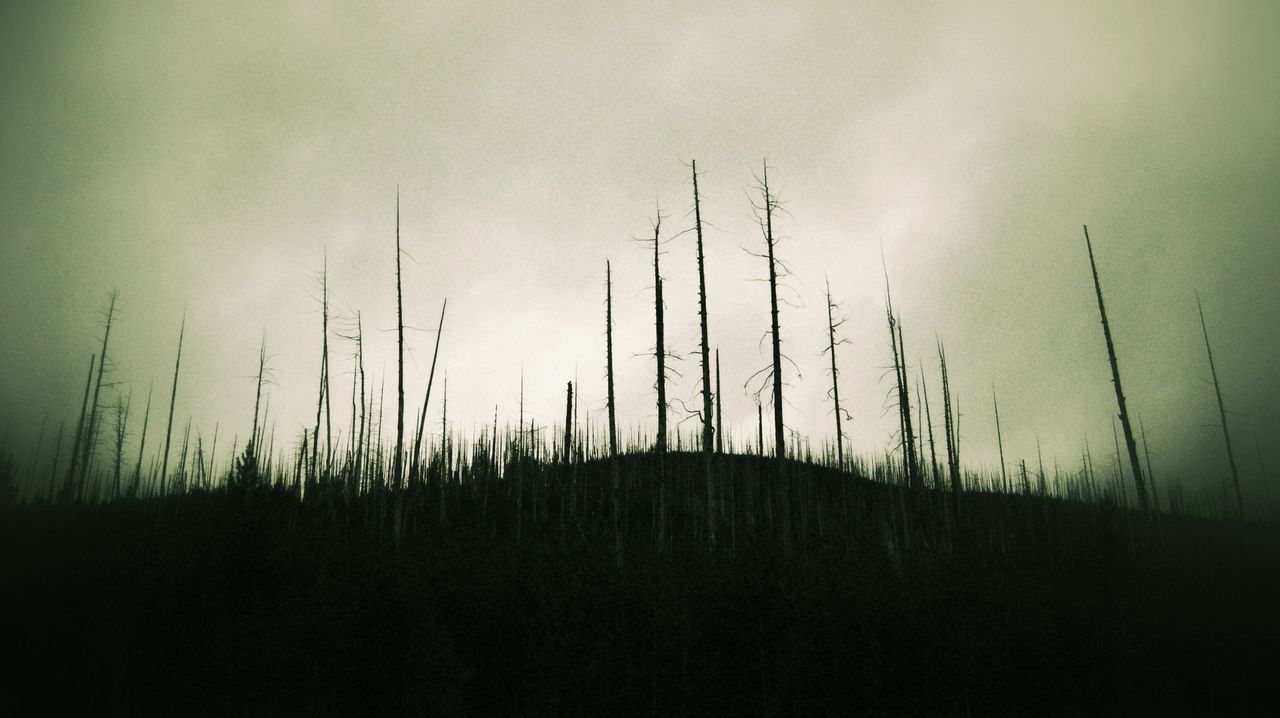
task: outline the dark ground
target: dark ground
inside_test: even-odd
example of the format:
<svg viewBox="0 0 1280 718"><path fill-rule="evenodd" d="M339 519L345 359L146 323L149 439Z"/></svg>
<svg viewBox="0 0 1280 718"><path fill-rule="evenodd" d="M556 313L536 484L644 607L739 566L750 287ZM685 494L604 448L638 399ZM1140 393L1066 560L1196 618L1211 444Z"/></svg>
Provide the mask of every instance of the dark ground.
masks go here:
<svg viewBox="0 0 1280 718"><path fill-rule="evenodd" d="M1130 512L1046 502L1055 520L1019 528L996 550L990 534L967 533L947 550L889 545L883 517L856 515L840 537L781 545L777 540L738 538L735 555L712 555L678 544L656 554L649 545L629 549L620 570L611 544L571 523L562 534L552 517L517 543L499 521L475 521L465 511L446 528L426 528L395 545L358 521L282 492L257 495L197 494L166 504L127 500L97 507L37 505L0 507L1 583L9 715L76 712L187 715L528 715L537 714L918 715L1276 715L1280 708L1280 546L1274 529L1170 518L1137 533ZM1010 514L978 498L967 508L970 527L1009 521Z"/></svg>

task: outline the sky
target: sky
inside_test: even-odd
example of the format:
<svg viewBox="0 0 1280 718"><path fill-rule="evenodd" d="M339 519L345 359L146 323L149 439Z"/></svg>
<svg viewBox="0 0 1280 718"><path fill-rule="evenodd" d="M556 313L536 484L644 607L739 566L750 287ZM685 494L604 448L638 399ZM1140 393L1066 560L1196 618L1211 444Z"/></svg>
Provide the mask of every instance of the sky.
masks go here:
<svg viewBox="0 0 1280 718"><path fill-rule="evenodd" d="M967 465L999 471L991 392L998 394L1007 464L1037 458L1075 472L1087 440L1100 473L1113 466L1115 401L1081 229L1090 226L1130 408L1147 433L1156 479L1219 496L1229 475L1196 305L1202 298L1247 500L1262 501L1280 476L1280 79L1280 4L1272 2L787 2L48 3L16 1L0 4L0 439L24 466L44 432L38 464L47 466L59 424L72 431L111 290L119 290L103 404L131 398L130 446L136 441L148 391L153 391L151 447L167 401L180 322L187 320L175 423L226 447L251 424L259 341L268 345L270 419L286 447L313 423L321 354L320 275L328 263L335 429L349 422L355 313L360 312L371 383L387 382L388 427L395 423L395 207L399 191L407 350L408 422L421 404L440 303L448 297L439 371L448 377L449 422L465 433L516 416L523 372L526 415L546 425L562 419L565 381L577 380L586 417L604 420L604 262L613 262L619 423L649 433L655 424L652 264L642 240L661 211L668 350L681 355L670 388L673 424L699 402L697 291L689 162L697 160L705 233L711 343L721 351L725 430L739 445L755 436L754 372L768 365L769 310L762 236L751 210L763 162L785 211L777 218L778 254L790 267L781 319L786 366L786 425L816 445L835 436L826 365L826 280L845 320L838 355L847 440L856 453L883 455L895 440L883 298L887 268L914 378L922 375L941 421L936 341L945 341ZM439 425L439 393L428 410L429 426Z"/></svg>

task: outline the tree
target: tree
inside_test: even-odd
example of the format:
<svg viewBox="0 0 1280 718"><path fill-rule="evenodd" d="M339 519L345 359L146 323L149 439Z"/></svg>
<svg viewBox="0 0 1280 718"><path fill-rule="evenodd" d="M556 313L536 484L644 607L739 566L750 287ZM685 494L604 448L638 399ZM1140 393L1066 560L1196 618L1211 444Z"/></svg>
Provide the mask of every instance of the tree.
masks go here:
<svg viewBox="0 0 1280 718"><path fill-rule="evenodd" d="M829 342L825 353L829 354L832 385L829 396L833 399L836 429L836 448L838 469L843 472L845 467L842 429L844 417L840 404L838 384L838 370L836 356L836 347L848 341L844 339L836 340L836 329L844 323L843 319L837 323L834 319L834 311L837 306L832 299L829 280L826 280L826 297L828 321L828 334Z"/></svg>
<svg viewBox="0 0 1280 718"><path fill-rule="evenodd" d="M185 330L185 309L180 330L171 395L170 407L166 426L165 445L162 461L160 480L160 496L165 495L168 476L167 472L168 458L170 453L174 412L182 349Z"/></svg>
<svg viewBox="0 0 1280 718"><path fill-rule="evenodd" d="M1095 259L1087 228L1084 225L1084 233L1096 294L1111 370L1113 383L1117 401L1118 409L1140 506L1143 511L1149 510L1149 506L1142 469L1139 460L1134 436L1122 387L1111 330L1108 321Z"/></svg>
<svg viewBox="0 0 1280 718"><path fill-rule="evenodd" d="M396 252L396 293L397 315L397 374L398 378L397 397L396 452L394 466L394 484L397 491L401 488L403 481L404 424L404 331L401 268L400 222L399 187L397 185L396 204L396 226L395 230Z"/></svg>
<svg viewBox="0 0 1280 718"><path fill-rule="evenodd" d="M1223 399L1210 344L1202 306L1199 296L1197 294L1197 304L1204 338L1221 421L1221 425L1236 498L1238 511L1243 515L1244 507L1238 472L1231 442Z"/></svg>
<svg viewBox="0 0 1280 718"><path fill-rule="evenodd" d="M702 382L703 423L702 442L707 503L708 540L710 544L715 545L715 498L713 477L714 421L712 398L710 355L708 336L707 299L705 273L704 248L696 163L695 159L691 164L693 187L699 293L700 343Z"/></svg>

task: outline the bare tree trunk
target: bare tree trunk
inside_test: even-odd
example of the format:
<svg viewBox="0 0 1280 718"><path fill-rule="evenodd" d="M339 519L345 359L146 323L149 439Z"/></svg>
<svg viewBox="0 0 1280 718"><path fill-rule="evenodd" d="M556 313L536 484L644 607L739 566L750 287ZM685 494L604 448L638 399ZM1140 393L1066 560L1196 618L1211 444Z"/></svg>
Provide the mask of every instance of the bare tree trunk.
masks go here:
<svg viewBox="0 0 1280 718"><path fill-rule="evenodd" d="M397 186L396 209L396 269L397 335L398 352L397 365L398 384L397 389L397 420L394 471L394 484L397 491L401 488L403 481L404 425L404 330L401 273L400 217L399 189Z"/></svg>
<svg viewBox="0 0 1280 718"><path fill-rule="evenodd" d="M704 468L706 489L708 541L713 548L716 541L715 520L715 495L713 478L714 426L714 416L712 398L710 355L708 334L707 299L705 276L704 249L696 164L696 160L691 163L694 197L694 205L699 285L700 346L702 375L703 425L702 447L704 456Z"/></svg>
<svg viewBox="0 0 1280 718"><path fill-rule="evenodd" d="M141 480L141 468L144 454L146 437L149 421L149 415L151 403L153 386L153 381L149 386L143 424L134 475L131 482L131 486L129 493L130 498L136 497L138 493Z"/></svg>
<svg viewBox="0 0 1280 718"><path fill-rule="evenodd" d="M427 412L442 333L443 321L447 307L447 297L442 304L441 314L439 318L431 365L429 372L428 383L420 416L413 448L409 476L410 485L420 473L421 445Z"/></svg>
<svg viewBox="0 0 1280 718"><path fill-rule="evenodd" d="M657 395L657 437L655 443L655 450L657 465L657 538L660 543L666 538L667 508L665 465L665 455L667 447L667 405L665 375L665 353L663 284L659 266L660 250L660 228L662 217L660 210L656 215L653 224L653 235L654 254L653 259L655 286L655 320L656 340L655 344Z"/></svg>
<svg viewBox="0 0 1280 718"><path fill-rule="evenodd" d="M99 398L108 357L107 350L110 331L114 314L114 308L119 293L113 291L110 296L102 347L99 357L97 378L91 402L89 406L89 417L85 435L85 440L81 446L81 458L79 470L79 477L76 482L74 498L79 498L85 479L90 471L94 451L96 447L97 423L97 411L99 407Z"/></svg>
<svg viewBox="0 0 1280 718"><path fill-rule="evenodd" d="M574 395L573 382L567 382L566 405L566 418L564 431L563 450L563 458L566 472L571 468L572 462L573 436L573 399Z"/></svg>
<svg viewBox="0 0 1280 718"><path fill-rule="evenodd" d="M993 407L997 432L998 448L1001 467L1002 490L1006 493L1010 492L1003 449L1002 434L998 409L998 403L994 386L992 387Z"/></svg>
<svg viewBox="0 0 1280 718"><path fill-rule="evenodd" d="M829 281L826 281L826 290L829 339L828 351L830 360L832 383L831 395L833 400L835 417L837 465L839 471L844 472L844 467L843 430L842 431L843 419L838 388L838 370L836 358L836 350L837 342L835 336L836 323L834 321L834 305L832 301Z"/></svg>
<svg viewBox="0 0 1280 718"><path fill-rule="evenodd" d="M944 347L939 340L938 347L942 384L944 407L944 430L946 441L948 473L953 494L958 498L963 490L959 468L958 449L958 423L953 415L952 403L947 366Z"/></svg>
<svg viewBox="0 0 1280 718"><path fill-rule="evenodd" d="M52 501L55 495L55 491L57 480L57 471L63 437L65 429L65 421L60 423L58 437L55 443L55 450L53 453L48 493L48 498ZM93 373L90 368L90 375Z"/></svg>
<svg viewBox="0 0 1280 718"><path fill-rule="evenodd" d="M85 389L82 401L82 408L74 437L68 474L64 482L62 496L65 501L73 498L75 473L86 426L85 426L88 409L88 402L93 380L93 371L97 356L92 354L86 380Z"/></svg>
<svg viewBox="0 0 1280 718"><path fill-rule="evenodd" d="M770 192L768 182L766 161L763 166L760 188L764 198L763 210L765 215L764 230L767 251L770 300L772 365L772 394L774 415L775 457L778 461L777 471L781 474L783 461L786 457L783 412L781 348L777 291L777 261L775 255L776 242L772 230L772 215L777 206L777 199Z"/></svg>
<svg viewBox="0 0 1280 718"><path fill-rule="evenodd" d="M1139 416L1140 431L1145 457L1147 475L1150 485L1152 504L1153 509L1158 511L1160 506L1155 479L1152 467L1149 449L1145 433L1145 428Z"/></svg>
<svg viewBox="0 0 1280 718"><path fill-rule="evenodd" d="M927 379L924 374L923 369L923 362L921 362L921 393L924 403L925 421L930 451L931 462L932 480L934 486L939 487L940 481L938 464L931 416L930 405L927 392Z"/></svg>
<svg viewBox="0 0 1280 718"><path fill-rule="evenodd" d="M1123 429L1126 447L1129 455L1135 485L1141 509L1146 511L1149 507L1143 475L1138 457L1136 445L1125 401L1111 332L1106 313L1097 269L1087 228L1084 225L1084 232L1099 308L1102 325L1108 353L1121 424Z"/></svg>
<svg viewBox="0 0 1280 718"><path fill-rule="evenodd" d="M322 393L325 409L326 448L324 478L326 482L330 481L333 460L332 445L331 400L330 365L329 361L328 342L327 259L327 248L324 255L324 266L322 284L322 328L323 332L322 351L322 374L323 388Z"/></svg>
<svg viewBox="0 0 1280 718"><path fill-rule="evenodd" d="M607 415L612 497L613 524L617 566L622 567L622 537L620 519L620 468L618 460L614 374L611 266L607 260L606 265L606 368L607 390Z"/></svg>
<svg viewBox="0 0 1280 718"><path fill-rule="evenodd" d="M606 364L608 425L610 454L611 459L616 460L618 452L616 428L613 349L613 326L611 280L611 265L607 260L606 265ZM615 494L617 489L615 475Z"/></svg>
<svg viewBox="0 0 1280 718"><path fill-rule="evenodd" d="M122 405L117 401L116 409L114 470L110 494L110 498L114 500L120 496L121 472L122 468L123 448L126 433L128 416L131 404L131 392L126 402Z"/></svg>
<svg viewBox="0 0 1280 718"><path fill-rule="evenodd" d="M663 302L662 279L660 272L660 228L662 216L659 212L653 223L653 236L654 253L653 258L655 289L655 315L656 345L655 352L656 360L657 416L658 430L655 446L656 452L660 455L666 452L667 440L667 409L665 375L664 309Z"/></svg>
<svg viewBox="0 0 1280 718"><path fill-rule="evenodd" d="M717 425L716 430L717 453L724 454L724 440L722 398L722 392L719 349L717 348L715 355L716 405L715 412Z"/></svg>
<svg viewBox="0 0 1280 718"><path fill-rule="evenodd" d="M1223 430L1226 451L1229 463L1239 514L1244 515L1244 505L1236 462L1234 457L1222 395L1208 335L1202 307L1199 296L1197 294L1197 303L1213 382Z"/></svg>
<svg viewBox="0 0 1280 718"><path fill-rule="evenodd" d="M167 469L172 437L172 426L176 401L176 392L178 381L183 341L185 330L185 311L184 311L179 338L177 354L175 362L174 378L171 391L171 400L166 427L165 442L160 475L160 494L162 498L166 493L168 476Z"/></svg>
<svg viewBox="0 0 1280 718"><path fill-rule="evenodd" d="M353 494L358 494L364 471L363 462L366 443L366 428L367 424L366 401L366 380L363 361L362 315L357 311L357 334L356 338L357 350L357 370L359 377L360 407L358 437L355 447L353 484L354 488Z"/></svg>

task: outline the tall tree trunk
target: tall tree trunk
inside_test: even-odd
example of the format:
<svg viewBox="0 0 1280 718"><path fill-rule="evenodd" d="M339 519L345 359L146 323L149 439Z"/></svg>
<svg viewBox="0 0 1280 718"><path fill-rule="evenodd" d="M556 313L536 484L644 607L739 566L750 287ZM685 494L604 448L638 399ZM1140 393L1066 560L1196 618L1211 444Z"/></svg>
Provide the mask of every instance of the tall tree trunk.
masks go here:
<svg viewBox="0 0 1280 718"><path fill-rule="evenodd" d="M137 497L141 481L141 470L146 442L146 436L149 423L149 415L151 403L153 387L153 381L149 386L145 411L144 412L144 421L142 427L136 465L129 492L130 498Z"/></svg>
<svg viewBox="0 0 1280 718"><path fill-rule="evenodd" d="M622 552L620 478L620 468L618 460L614 374L611 265L607 260L606 265L606 369L607 391L607 413L612 499L612 509L616 559L617 565L621 568L622 560Z"/></svg>
<svg viewBox="0 0 1280 718"><path fill-rule="evenodd" d="M611 265L607 260L606 265L606 368L607 390L607 413L610 454L611 459L616 460L618 452L616 428L616 413L614 382L613 327L611 280ZM615 478L615 493L617 487Z"/></svg>
<svg viewBox="0 0 1280 718"><path fill-rule="evenodd" d="M944 408L944 430L946 442L948 473L953 494L958 498L963 490L959 468L958 449L958 423L953 415L952 398L950 390L949 379L944 347L939 340L938 347L942 385Z"/></svg>
<svg viewBox="0 0 1280 718"><path fill-rule="evenodd" d="M91 468L93 454L96 447L97 423L97 411L99 407L99 398L108 358L108 342L114 314L114 308L119 294L113 290L110 296L102 347L99 357L98 372L92 399L89 406L89 417L84 441L81 447L82 453L74 498L78 498Z"/></svg>
<svg viewBox="0 0 1280 718"><path fill-rule="evenodd" d="M412 454L409 478L411 485L420 472L421 453L421 445L425 424L425 419L429 402L442 334L443 321L447 307L447 297L443 302L438 324L431 365L429 372L428 383L416 433Z"/></svg>
<svg viewBox="0 0 1280 718"><path fill-rule="evenodd" d="M831 395L833 400L835 417L837 465L839 471L844 472L843 425L838 386L838 370L836 358L836 348L837 342L835 337L834 306L831 295L829 280L826 285L829 342L828 349L830 361L832 384Z"/></svg>
<svg viewBox="0 0 1280 718"><path fill-rule="evenodd" d="M566 475L572 464L573 432L573 401L574 395L573 382L567 382L566 397L566 418L564 431L563 448L563 460L566 471Z"/></svg>
<svg viewBox="0 0 1280 718"><path fill-rule="evenodd" d="M172 429L181 357L185 327L185 310L184 312L180 331L177 354L175 361L174 377L171 392L170 408L166 425L165 446L162 458L160 477L160 493L161 497L165 496L168 477L167 468L171 445Z"/></svg>
<svg viewBox="0 0 1280 718"><path fill-rule="evenodd" d="M1155 478L1153 473L1151 459L1144 426L1140 416L1139 418L1140 432L1144 450L1147 476L1150 486L1152 505L1153 509L1158 511L1160 506Z"/></svg>
<svg viewBox="0 0 1280 718"><path fill-rule="evenodd" d="M1143 474L1138 457L1136 445L1122 387L1114 345L1107 317L1098 273L1087 226L1084 226L1084 232L1106 345L1108 353L1119 413L1140 506L1143 511L1148 510L1149 506Z"/></svg>
<svg viewBox="0 0 1280 718"><path fill-rule="evenodd" d="M720 355L717 347L715 355L715 374L716 388L715 392L716 400L715 414L717 423L716 428L717 453L724 454L724 435L723 424L722 391L720 365Z"/></svg>
<svg viewBox="0 0 1280 718"><path fill-rule="evenodd" d="M691 164L694 198L694 206L699 286L700 345L702 378L703 420L702 445L706 491L708 541L713 547L716 541L715 508L716 504L713 477L714 427L714 416L712 398L710 351L708 336L707 297L705 275L704 249L696 164L696 159Z"/></svg>
<svg viewBox="0 0 1280 718"><path fill-rule="evenodd" d="M940 488L939 468L938 464L931 416L930 405L927 392L927 379L924 374L923 367L923 362L921 362L921 384L920 386L924 404L925 420L930 451L932 480L933 485Z"/></svg>
<svg viewBox="0 0 1280 718"><path fill-rule="evenodd" d="M660 228L662 216L659 212L653 223L653 242L654 250L653 261L655 286L656 374L657 402L657 416L658 432L655 444L655 450L660 455L666 452L667 440L667 408L665 378L665 352L663 290L660 269Z"/></svg>
<svg viewBox="0 0 1280 718"><path fill-rule="evenodd" d="M768 183L767 162L763 166L760 188L764 198L763 210L765 215L764 230L767 252L770 301L772 366L772 393L774 416L775 457L778 462L777 471L781 474L783 461L786 455L785 446L783 411L783 389L781 359L781 347L777 290L777 261L775 255L776 240L772 231L772 215L777 206L777 199L771 194Z"/></svg>
<svg viewBox="0 0 1280 718"><path fill-rule="evenodd" d="M400 218L399 189L397 186L396 207L396 287L397 319L397 414L394 471L394 486L397 491L401 488L403 481L404 429L404 332L401 269Z"/></svg>
<svg viewBox="0 0 1280 718"><path fill-rule="evenodd" d="M93 381L93 371L97 356L92 354L88 370L80 415L74 437L68 474L63 485L62 496L65 501L73 498L75 476L81 444L84 438L89 397Z"/></svg>
<svg viewBox="0 0 1280 718"><path fill-rule="evenodd" d="M999 416L998 407L998 403L994 386L992 388L993 407L997 433L998 449L1001 466L1002 491L1006 493L1010 493L1010 488L1008 484L1006 465L1003 449L1002 433Z"/></svg>
<svg viewBox="0 0 1280 718"><path fill-rule="evenodd" d="M1242 516L1244 512L1244 506L1238 472L1230 437L1225 409L1207 330L1202 307L1199 296L1197 294L1197 304L1207 351L1208 358L1223 430L1225 446L1231 472L1234 490L1237 502L1237 508Z"/></svg>

